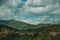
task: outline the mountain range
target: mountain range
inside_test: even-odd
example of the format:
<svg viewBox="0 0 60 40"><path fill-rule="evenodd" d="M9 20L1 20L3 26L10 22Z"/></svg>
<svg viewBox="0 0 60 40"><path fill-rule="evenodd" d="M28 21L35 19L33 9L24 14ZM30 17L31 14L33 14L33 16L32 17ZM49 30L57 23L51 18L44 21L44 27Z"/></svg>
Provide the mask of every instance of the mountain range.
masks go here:
<svg viewBox="0 0 60 40"><path fill-rule="evenodd" d="M21 22L21 21L16 21L16 20L9 20L7 21L7 20L0 20L0 25L5 25L12 28L19 30L38 29L38 28L44 27L49 25L54 25L54 24L38 24L38 25L27 24L29 23ZM56 25L56 24L55 25Z"/></svg>

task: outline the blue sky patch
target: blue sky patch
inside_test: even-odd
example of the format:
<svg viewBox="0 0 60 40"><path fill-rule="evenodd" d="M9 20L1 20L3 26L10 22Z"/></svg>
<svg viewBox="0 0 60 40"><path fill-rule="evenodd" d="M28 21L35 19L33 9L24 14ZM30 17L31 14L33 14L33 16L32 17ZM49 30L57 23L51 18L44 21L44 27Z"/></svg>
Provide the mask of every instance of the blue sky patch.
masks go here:
<svg viewBox="0 0 60 40"><path fill-rule="evenodd" d="M27 0L20 0L23 2L27 2Z"/></svg>

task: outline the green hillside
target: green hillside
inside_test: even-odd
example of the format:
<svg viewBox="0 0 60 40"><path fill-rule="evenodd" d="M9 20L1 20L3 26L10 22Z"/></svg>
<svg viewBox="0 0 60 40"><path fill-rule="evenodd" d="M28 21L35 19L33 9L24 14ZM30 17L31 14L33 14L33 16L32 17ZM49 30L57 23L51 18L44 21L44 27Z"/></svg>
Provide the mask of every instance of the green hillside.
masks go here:
<svg viewBox="0 0 60 40"><path fill-rule="evenodd" d="M43 24L33 25L22 22L17 21L19 22L15 21L10 21L9 23L9 27L7 24L7 26L5 25L1 25L0 23L0 40L60 40L60 24ZM20 26L17 28L18 25L21 25L21 27ZM21 28L22 26L24 28ZM17 25L17 26L16 27L16 25ZM26 25L26 26L25 27L25 25ZM31 27L31 28L30 29L30 27Z"/></svg>
<svg viewBox="0 0 60 40"><path fill-rule="evenodd" d="M14 28L18 30L24 30L33 29L37 29L43 27L48 25L43 24L42 26L42 24L36 25L29 24L24 22L14 20L10 20L8 24L6 25L12 28Z"/></svg>

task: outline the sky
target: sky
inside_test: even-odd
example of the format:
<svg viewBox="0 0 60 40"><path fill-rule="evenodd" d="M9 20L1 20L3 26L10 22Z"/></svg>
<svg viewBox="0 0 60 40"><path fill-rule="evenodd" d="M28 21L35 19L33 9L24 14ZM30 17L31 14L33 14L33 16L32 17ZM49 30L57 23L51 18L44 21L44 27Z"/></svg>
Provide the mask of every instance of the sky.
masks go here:
<svg viewBox="0 0 60 40"><path fill-rule="evenodd" d="M0 0L0 20L13 20L13 19L17 21L27 22L25 23L27 23L36 25L41 23L46 24L60 24L60 0Z"/></svg>

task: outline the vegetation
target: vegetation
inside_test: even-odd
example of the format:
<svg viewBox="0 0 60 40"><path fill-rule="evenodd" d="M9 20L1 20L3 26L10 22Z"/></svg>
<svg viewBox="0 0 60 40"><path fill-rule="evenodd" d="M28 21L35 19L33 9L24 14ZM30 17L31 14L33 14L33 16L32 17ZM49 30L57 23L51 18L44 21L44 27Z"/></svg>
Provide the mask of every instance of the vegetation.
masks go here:
<svg viewBox="0 0 60 40"><path fill-rule="evenodd" d="M46 24L46 26L36 29L32 29L24 30L17 30L13 28L11 28L5 25L0 25L0 40L60 40L60 25L52 25Z"/></svg>

